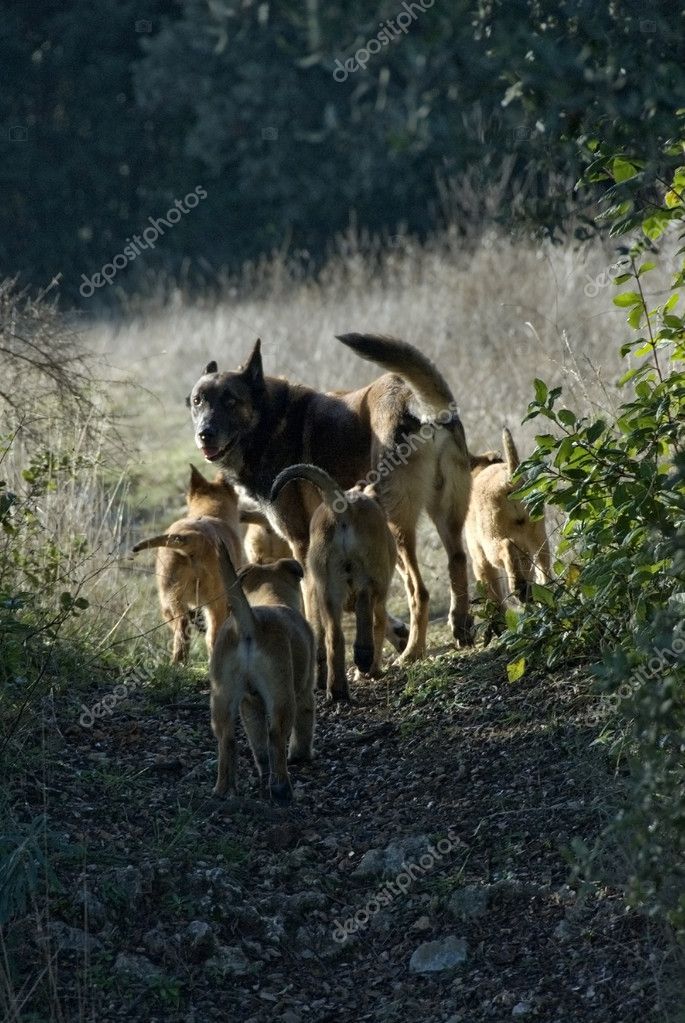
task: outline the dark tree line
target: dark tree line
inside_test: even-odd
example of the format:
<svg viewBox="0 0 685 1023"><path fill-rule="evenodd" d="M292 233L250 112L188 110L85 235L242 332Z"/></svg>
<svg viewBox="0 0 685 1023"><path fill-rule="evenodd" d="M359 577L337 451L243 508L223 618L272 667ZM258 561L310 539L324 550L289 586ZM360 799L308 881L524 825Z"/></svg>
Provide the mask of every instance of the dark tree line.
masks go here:
<svg viewBox="0 0 685 1023"><path fill-rule="evenodd" d="M353 221L373 233L392 234L400 226L423 236L451 215L466 229L482 218L487 204L462 207L460 180L475 182L477 196L499 185L501 198L491 216L528 218L546 230L556 230L570 210L582 210L582 199L571 189L593 136L650 155L674 129L675 108L685 104L684 19L679 4L581 0L439 0L414 2L353 0L185 0L180 4L149 0L42 0L41 5L5 0L0 48L5 81L0 96L0 270L40 289L59 273L65 301L80 301L81 283L117 257L116 286L134 290L147 274L162 270L200 282L279 247L319 261L332 237ZM136 253L132 240L199 186L208 195ZM117 289L98 287L98 300L111 300Z"/></svg>

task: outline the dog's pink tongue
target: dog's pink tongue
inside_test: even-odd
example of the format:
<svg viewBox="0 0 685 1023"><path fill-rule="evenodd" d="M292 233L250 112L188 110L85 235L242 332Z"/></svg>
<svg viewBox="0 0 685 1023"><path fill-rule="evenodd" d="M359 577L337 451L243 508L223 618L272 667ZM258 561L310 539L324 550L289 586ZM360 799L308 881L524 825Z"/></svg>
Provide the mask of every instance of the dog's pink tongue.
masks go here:
<svg viewBox="0 0 685 1023"><path fill-rule="evenodd" d="M203 447L202 452L205 459L210 461L214 459L219 453L219 449L210 447Z"/></svg>

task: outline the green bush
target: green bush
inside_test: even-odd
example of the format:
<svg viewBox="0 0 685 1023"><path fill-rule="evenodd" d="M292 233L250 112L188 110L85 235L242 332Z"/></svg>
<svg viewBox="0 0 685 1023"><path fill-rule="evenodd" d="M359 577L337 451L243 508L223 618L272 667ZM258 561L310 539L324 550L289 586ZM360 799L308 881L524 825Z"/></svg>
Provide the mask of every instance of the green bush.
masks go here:
<svg viewBox="0 0 685 1023"><path fill-rule="evenodd" d="M685 219L685 167L676 166L659 202L639 212L639 196L645 185L643 163L630 154L605 151L589 171L594 180L610 180L605 217L617 235L641 226L642 237L626 248L629 267L614 280L623 289L613 302L628 311L628 322L637 336L623 345L622 354L630 363L619 384L629 392L614 419L587 418L561 406L561 390L535 380L535 396L526 418L548 420L550 432L539 433L533 455L519 467L520 491L534 513L542 515L545 504L558 507L564 515L554 584L532 587L536 605L505 638L510 657L509 678L517 679L531 663L555 668L575 660L595 665L602 715L623 751L627 748L632 768L630 803L608 829L633 851L628 886L632 899L664 915L685 934L685 557L685 444L685 318L675 311L684 279L682 266L673 278L671 294L655 305L645 288L645 276L657 267L657 239L674 220L679 227ZM682 154L682 143L670 143L664 155ZM643 258L647 248L655 258Z"/></svg>

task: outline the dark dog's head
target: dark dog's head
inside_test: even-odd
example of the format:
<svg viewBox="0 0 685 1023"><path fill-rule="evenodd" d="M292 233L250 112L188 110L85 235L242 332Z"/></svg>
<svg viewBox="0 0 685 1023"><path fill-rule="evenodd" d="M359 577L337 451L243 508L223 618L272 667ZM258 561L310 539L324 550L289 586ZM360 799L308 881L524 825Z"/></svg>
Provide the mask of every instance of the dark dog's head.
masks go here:
<svg viewBox="0 0 685 1023"><path fill-rule="evenodd" d="M192 414L196 445L209 462L227 462L233 452L238 450L257 423L259 402L265 388L260 351L259 338L246 364L234 372L218 372L217 362L211 361L185 401Z"/></svg>

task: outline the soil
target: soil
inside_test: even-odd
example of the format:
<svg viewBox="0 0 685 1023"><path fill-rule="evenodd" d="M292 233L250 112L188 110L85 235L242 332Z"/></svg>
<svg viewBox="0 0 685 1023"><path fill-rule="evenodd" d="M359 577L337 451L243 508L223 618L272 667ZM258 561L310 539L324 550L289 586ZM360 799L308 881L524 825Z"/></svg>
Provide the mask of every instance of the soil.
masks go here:
<svg viewBox="0 0 685 1023"><path fill-rule="evenodd" d="M5 994L7 1019L127 1021L338 1023L345 1021L472 1023L518 1019L563 1023L664 1022L673 979L665 936L623 900L620 882L630 868L619 848L597 866L606 882L582 882L574 869L574 850L593 845L622 798L622 780L598 738L583 671L508 683L504 658L495 650L471 654L443 653L406 672L392 667L381 680L352 682L352 705L318 704L315 762L293 771L296 801L284 810L260 798L254 769L242 739L238 798L221 801L211 795L216 758L202 671L137 689L89 728L78 723L82 703L102 698L103 690L46 703L33 769L11 784L18 817L28 822L45 813L44 845L54 873L48 890L3 930L16 1012Z"/></svg>

